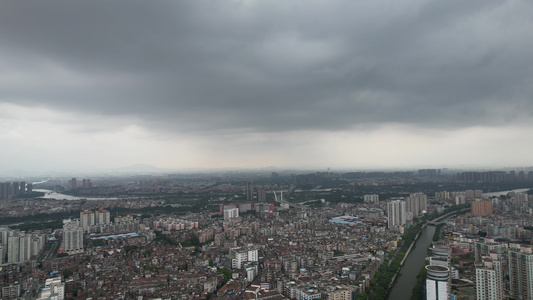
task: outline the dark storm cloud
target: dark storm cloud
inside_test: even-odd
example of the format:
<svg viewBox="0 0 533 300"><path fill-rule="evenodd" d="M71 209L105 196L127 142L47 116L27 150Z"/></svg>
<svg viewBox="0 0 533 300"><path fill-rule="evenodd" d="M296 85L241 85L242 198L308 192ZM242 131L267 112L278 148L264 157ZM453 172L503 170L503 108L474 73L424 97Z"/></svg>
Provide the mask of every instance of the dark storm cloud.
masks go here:
<svg viewBox="0 0 533 300"><path fill-rule="evenodd" d="M187 131L285 131L303 129L343 130L362 125L386 122L412 123L431 127L492 125L532 121L533 43L531 39L533 6L529 1L495 1L487 0L453 1L285 1L3 1L0 11L0 61L9 85L0 86L0 102L34 105L100 115L140 117L150 127Z"/></svg>

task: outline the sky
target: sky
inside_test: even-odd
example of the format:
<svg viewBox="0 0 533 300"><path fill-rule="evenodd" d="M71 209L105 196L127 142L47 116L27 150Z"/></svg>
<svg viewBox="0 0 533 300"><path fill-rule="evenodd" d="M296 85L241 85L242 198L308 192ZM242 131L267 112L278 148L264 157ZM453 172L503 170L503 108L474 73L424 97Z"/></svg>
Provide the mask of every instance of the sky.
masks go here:
<svg viewBox="0 0 533 300"><path fill-rule="evenodd" d="M84 1L8 1L0 0L0 170L6 172L14 170L65 171L112 169L134 164L146 164L169 169L206 168L344 168L363 169L445 167L490 168L533 165L533 17L533 2L528 0L455 0L437 1L415 0L304 0Z"/></svg>

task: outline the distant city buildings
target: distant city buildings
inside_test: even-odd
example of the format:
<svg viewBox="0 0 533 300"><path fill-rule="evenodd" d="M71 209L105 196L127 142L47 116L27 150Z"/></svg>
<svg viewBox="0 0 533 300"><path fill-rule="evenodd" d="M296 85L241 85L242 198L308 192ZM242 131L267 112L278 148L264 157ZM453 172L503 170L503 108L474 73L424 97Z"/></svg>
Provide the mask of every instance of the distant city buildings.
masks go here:
<svg viewBox="0 0 533 300"><path fill-rule="evenodd" d="M87 188L92 188L93 186L91 179L82 179L81 183L81 187L79 180L76 178L71 178L68 182L70 189Z"/></svg>
<svg viewBox="0 0 533 300"><path fill-rule="evenodd" d="M533 171L529 171L527 174L523 171L519 171L517 175L515 171L511 171L508 173L505 171L489 171L481 172L470 171L466 172L462 172L456 175L457 180L469 182L533 182Z"/></svg>
<svg viewBox="0 0 533 300"><path fill-rule="evenodd" d="M428 177L440 176L441 174L441 169L420 169L419 168L418 173L419 176Z"/></svg>
<svg viewBox="0 0 533 300"><path fill-rule="evenodd" d="M379 195L375 194L365 194L363 197L364 202L367 203L372 203L376 204L379 203Z"/></svg>
<svg viewBox="0 0 533 300"><path fill-rule="evenodd" d="M240 214L253 210L259 213L271 213L274 211L274 207L275 207L274 203L263 202L259 202L257 203L243 203L223 204L219 205L219 212L223 213L224 211L225 210L230 209L237 208Z"/></svg>
<svg viewBox="0 0 533 300"><path fill-rule="evenodd" d="M35 299L37 289L42 291L39 299L60 299L62 286L66 298L96 299L105 295L154 298L175 296L181 299L191 298L241 296L245 299L306 299L353 300L361 293L373 294L375 286L368 290L381 265L402 249L404 239L398 235L408 228L416 228L421 219L413 218L426 213L431 216L459 208L451 205L467 203L472 210L470 215L461 206L458 217L444 218L438 226L442 240L431 248L425 288L427 299L460 299L464 296L450 298L452 293L469 293L469 298L486 299L529 299L527 287L531 249L524 245L532 242L533 197L521 192L485 199L481 190L452 190L457 186L478 186L465 184L445 186L451 191L426 190L435 196L434 200L423 193L411 193L408 197L384 199L385 195L410 193L413 188L412 184L433 176L440 176L431 171L407 174L353 172L342 174L351 185L342 184L337 187L312 187L307 185L314 180L334 185L336 173L322 172L298 178L305 187L295 189L280 176L273 176L278 182L269 186L262 178L254 177L262 186L251 186L252 201L244 201L247 183L243 185L242 174L235 176L234 181L205 175L166 177L145 177L121 179L89 190L90 180L76 179L76 190L70 194L103 198L92 201L60 199L2 201L4 216L23 217L38 213L79 213L79 220L67 222L53 233L40 234L40 230L27 233L0 227L0 280L6 295ZM268 193L281 190L286 196L286 210L265 201ZM10 199L14 199L16 190L29 192L31 184L9 184ZM140 209L135 215L114 216L109 212L123 209ZM65 270L73 272L66 280L51 279ZM48 188L67 183L65 179L58 179L42 188ZM182 204L175 201L183 196L188 199L199 199ZM438 187L446 175L431 179ZM527 178L527 173L515 172L517 180ZM67 257L55 259L56 252L69 253ZM231 269L232 274L218 273L224 267ZM197 212L181 211L188 205ZM62 245L52 240L63 237ZM488 201L495 210L489 214ZM324 197L323 201L310 200Z"/></svg>
<svg viewBox="0 0 533 300"><path fill-rule="evenodd" d="M29 184L26 187L26 182L22 181L23 182L0 182L0 200L9 200L9 199L18 197L27 193L32 193L32 186L33 185Z"/></svg>

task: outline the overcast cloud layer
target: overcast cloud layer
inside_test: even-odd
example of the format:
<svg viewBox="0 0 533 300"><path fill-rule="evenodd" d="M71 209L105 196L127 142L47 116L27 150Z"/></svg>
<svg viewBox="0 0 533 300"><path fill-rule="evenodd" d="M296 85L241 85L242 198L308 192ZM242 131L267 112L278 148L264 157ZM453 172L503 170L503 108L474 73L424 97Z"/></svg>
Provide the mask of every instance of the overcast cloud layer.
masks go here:
<svg viewBox="0 0 533 300"><path fill-rule="evenodd" d="M533 102L533 2L525 0L498 1L494 0L444 1L332 0L198 1L0 1L0 153L6 160L0 164L0 169L24 169L71 170L87 168L113 168L135 163L146 163L169 168L209 167L262 167L271 165L297 167L343 167L366 168L462 165L485 166L532 166Z"/></svg>

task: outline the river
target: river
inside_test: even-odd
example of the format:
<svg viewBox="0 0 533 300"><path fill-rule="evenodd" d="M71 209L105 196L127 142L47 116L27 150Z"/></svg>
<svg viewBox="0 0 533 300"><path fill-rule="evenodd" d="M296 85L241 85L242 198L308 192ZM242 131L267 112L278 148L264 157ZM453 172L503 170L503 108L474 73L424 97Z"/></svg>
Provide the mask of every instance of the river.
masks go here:
<svg viewBox="0 0 533 300"><path fill-rule="evenodd" d="M427 256L427 249L433 241L433 236L436 229L434 225L424 227L410 253L400 271L400 275L397 279L392 288L387 299L392 300L397 300L410 299L412 290L416 284L416 278L420 270L425 264L425 259Z"/></svg>
<svg viewBox="0 0 533 300"><path fill-rule="evenodd" d="M34 191L38 192L42 192L46 194L41 198L49 199L64 200L79 200L83 199L88 200L118 200L122 198L110 197L93 197L75 196L58 193L51 190L41 189L34 189Z"/></svg>
<svg viewBox="0 0 533 300"><path fill-rule="evenodd" d="M526 188L524 189L519 189L504 191L488 193L483 193L483 196L486 197L498 197L502 195L506 195L511 192L520 193L526 192L532 188Z"/></svg>

